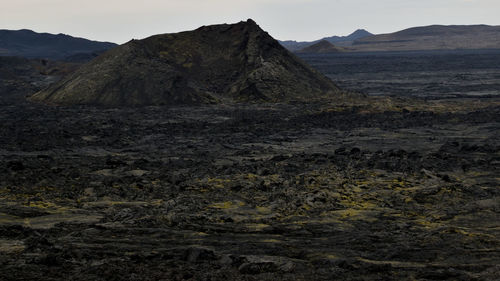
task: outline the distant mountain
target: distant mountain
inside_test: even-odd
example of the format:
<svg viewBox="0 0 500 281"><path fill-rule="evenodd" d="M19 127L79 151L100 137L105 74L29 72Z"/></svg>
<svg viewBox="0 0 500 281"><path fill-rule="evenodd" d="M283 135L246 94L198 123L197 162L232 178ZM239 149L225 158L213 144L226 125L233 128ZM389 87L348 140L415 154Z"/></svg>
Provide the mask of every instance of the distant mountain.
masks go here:
<svg viewBox="0 0 500 281"><path fill-rule="evenodd" d="M347 36L336 36L326 37L318 40L312 41L306 42L308 41L294 41L290 40L286 41L279 41L284 47L291 51L295 52L315 44L323 40L327 41L334 44L342 43L344 44L338 44L344 46L349 46L353 41L361 38L374 35L373 34L363 29L359 29Z"/></svg>
<svg viewBox="0 0 500 281"><path fill-rule="evenodd" d="M346 42L354 41L365 37L372 36L373 34L363 29L359 29L347 36L338 36L326 37L322 39L327 41L331 43Z"/></svg>
<svg viewBox="0 0 500 281"><path fill-rule="evenodd" d="M304 48L296 52L299 53L336 53L345 51L345 49L340 47L338 47L329 42L325 40L322 40L317 43L310 46Z"/></svg>
<svg viewBox="0 0 500 281"><path fill-rule="evenodd" d="M500 26L476 25L454 25L450 26L436 25L431 26L417 27L407 29L394 33L370 36L358 39L353 42L352 47L353 51L399 51L422 50L442 50L465 49L500 49Z"/></svg>
<svg viewBox="0 0 500 281"><path fill-rule="evenodd" d="M284 48L252 20L230 25L226 24L201 27L193 31L158 35L141 40L134 40L112 49L81 67L77 71L51 86L33 95L29 100L53 104L92 104L112 106L178 105L229 102L282 102L298 100L308 100L337 95L340 91L331 80L314 70Z"/></svg>
<svg viewBox="0 0 500 281"><path fill-rule="evenodd" d="M63 34L37 33L33 31L24 29L22 30L0 30L0 56L17 56L27 58L41 58L55 60L60 60L77 55L83 56L94 53L100 53L116 46L114 43L93 41L81 38L78 38Z"/></svg>

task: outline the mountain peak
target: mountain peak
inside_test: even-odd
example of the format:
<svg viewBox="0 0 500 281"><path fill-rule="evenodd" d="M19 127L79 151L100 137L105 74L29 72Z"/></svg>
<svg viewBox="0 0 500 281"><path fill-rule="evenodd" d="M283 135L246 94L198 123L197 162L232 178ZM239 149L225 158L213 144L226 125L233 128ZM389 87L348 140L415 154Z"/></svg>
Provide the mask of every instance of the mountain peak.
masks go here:
<svg viewBox="0 0 500 281"><path fill-rule="evenodd" d="M371 34L371 33L364 29L358 29L351 34L351 35L356 34Z"/></svg>
<svg viewBox="0 0 500 281"><path fill-rule="evenodd" d="M253 19L249 18L250 19L247 19L246 23L252 25L257 25L257 24Z"/></svg>
<svg viewBox="0 0 500 281"><path fill-rule="evenodd" d="M372 36L373 34L364 29L357 29L357 30L350 34L351 35L345 36L351 40L356 40L365 37Z"/></svg>
<svg viewBox="0 0 500 281"><path fill-rule="evenodd" d="M49 88L32 96L32 100L56 104L94 104L110 106L129 106L195 104L227 102L281 102L291 100L308 100L320 97L328 93L336 94L339 90L328 78L320 74L292 55L252 20L240 23L205 26L192 31L170 34L155 35L142 40L135 40L113 49L95 59L81 68L75 73Z"/></svg>

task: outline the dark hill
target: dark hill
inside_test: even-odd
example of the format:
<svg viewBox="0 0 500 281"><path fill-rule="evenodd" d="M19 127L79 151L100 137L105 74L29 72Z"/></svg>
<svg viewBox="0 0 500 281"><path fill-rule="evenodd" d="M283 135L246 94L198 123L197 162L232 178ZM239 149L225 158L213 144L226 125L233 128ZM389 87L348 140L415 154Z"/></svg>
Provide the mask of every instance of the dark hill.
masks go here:
<svg viewBox="0 0 500 281"><path fill-rule="evenodd" d="M362 38L355 41L352 47L357 51L398 51L421 50L441 50L464 49L500 49L500 26L474 25L454 25L450 26L432 25L433 26L418 27L412 28L389 34L376 35Z"/></svg>
<svg viewBox="0 0 500 281"><path fill-rule="evenodd" d="M75 55L90 54L107 50L116 46L114 43L93 41L81 38L76 38L68 35L62 34L37 33L30 30L0 30L0 56L18 56L28 58L41 58L55 60L63 60L67 57L70 57Z"/></svg>
<svg viewBox="0 0 500 281"><path fill-rule="evenodd" d="M329 42L325 40L322 40L322 41L298 51L298 53L318 53L316 54L325 53L336 53L344 51L344 49L336 46Z"/></svg>
<svg viewBox="0 0 500 281"><path fill-rule="evenodd" d="M326 37L322 39L331 43L347 42L351 42L365 37L372 36L373 34L363 29L359 29L347 36L338 36Z"/></svg>
<svg viewBox="0 0 500 281"><path fill-rule="evenodd" d="M284 47L291 51L296 52L320 42L324 40L336 45L347 46L351 46L352 42L358 39L373 35L373 34L363 29L359 29L349 35L345 36L336 36L326 37L322 39L308 42L306 41L295 41L291 40L283 41L279 41Z"/></svg>
<svg viewBox="0 0 500 281"><path fill-rule="evenodd" d="M226 24L202 27L197 30L172 34L157 35L141 40L133 40L109 51L83 66L76 72L47 89L32 96L31 100L57 104L95 104L113 106L168 105L214 103L225 101L249 102L260 101L278 102L296 100L307 100L338 92L338 88L327 78L317 72L290 53L252 20L230 25Z"/></svg>

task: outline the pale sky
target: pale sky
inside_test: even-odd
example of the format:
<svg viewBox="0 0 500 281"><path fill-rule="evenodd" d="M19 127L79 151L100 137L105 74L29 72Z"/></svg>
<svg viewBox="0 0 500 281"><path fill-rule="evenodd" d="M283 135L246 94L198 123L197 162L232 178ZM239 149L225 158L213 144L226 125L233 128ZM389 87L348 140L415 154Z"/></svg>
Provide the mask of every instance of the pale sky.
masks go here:
<svg viewBox="0 0 500 281"><path fill-rule="evenodd" d="M250 0L246 1L240 0L0 0L0 29L31 29L38 32L61 33L96 40L123 43L133 39L141 39L155 34L176 32L195 29L199 26L220 23L232 23L252 18L265 30L277 39L307 41L335 35L346 35L359 28L364 28L373 33L388 33L411 27L435 24L479 24L500 25L500 0Z"/></svg>

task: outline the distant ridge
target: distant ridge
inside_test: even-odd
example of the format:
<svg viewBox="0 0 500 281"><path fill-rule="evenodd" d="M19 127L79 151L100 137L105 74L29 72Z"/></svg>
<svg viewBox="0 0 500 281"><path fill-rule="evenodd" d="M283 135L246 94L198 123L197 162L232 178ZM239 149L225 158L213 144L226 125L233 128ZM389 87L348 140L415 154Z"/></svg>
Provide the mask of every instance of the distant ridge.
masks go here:
<svg viewBox="0 0 500 281"><path fill-rule="evenodd" d="M466 49L500 49L500 26L476 25L452 25L448 26L440 25L430 25L432 26L416 27L407 29L394 33L370 36L355 40L351 49L358 51L402 51L425 50L443 50Z"/></svg>
<svg viewBox="0 0 500 281"><path fill-rule="evenodd" d="M174 105L228 102L280 102L320 98L326 95L334 95L340 92L331 80L314 70L284 48L252 20L230 25L226 24L201 27L193 31L158 35L141 40L134 40L106 52L56 84L32 96L31 100L45 103L69 105L76 104L90 104L112 106Z"/></svg>
<svg viewBox="0 0 500 281"><path fill-rule="evenodd" d="M293 52L298 51L315 44L323 40L333 44L339 43L343 46L348 46L355 40L369 36L372 36L373 34L363 29L359 29L347 36L335 36L327 37L317 40L308 42L306 41L295 41L291 40L285 41L279 41L284 47Z"/></svg>
<svg viewBox="0 0 500 281"><path fill-rule="evenodd" d="M17 56L27 58L39 58L55 60L63 60L68 57L79 56L80 60L84 56L94 53L100 53L118 45L108 42L98 42L82 38L78 38L63 34L38 33L31 30L23 29L21 30L0 30L0 56Z"/></svg>
<svg viewBox="0 0 500 281"><path fill-rule="evenodd" d="M360 29L348 36L343 37L333 36L310 42L284 41L279 42L288 49L294 52L298 52L323 40L330 42L337 46L346 48L345 51L352 52L396 51L445 50L470 49L500 49L500 26L478 25L432 25L428 26L415 27L392 33L386 34L374 35L364 30Z"/></svg>

